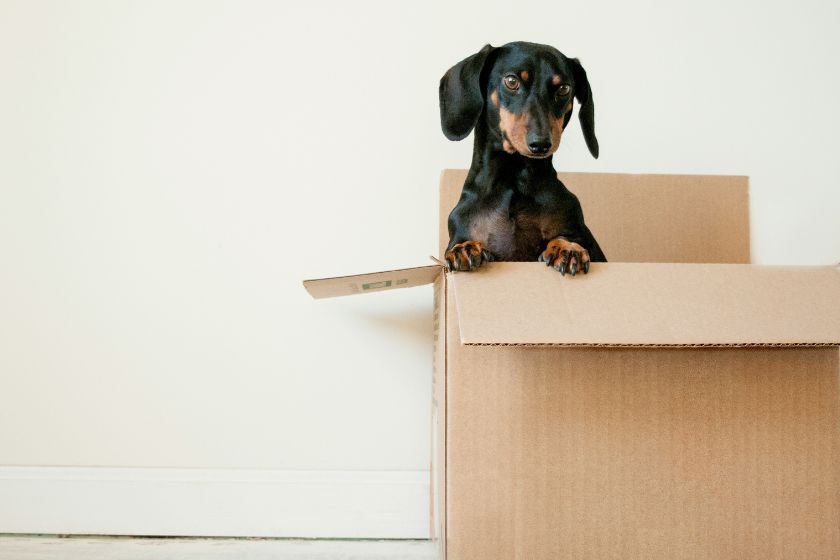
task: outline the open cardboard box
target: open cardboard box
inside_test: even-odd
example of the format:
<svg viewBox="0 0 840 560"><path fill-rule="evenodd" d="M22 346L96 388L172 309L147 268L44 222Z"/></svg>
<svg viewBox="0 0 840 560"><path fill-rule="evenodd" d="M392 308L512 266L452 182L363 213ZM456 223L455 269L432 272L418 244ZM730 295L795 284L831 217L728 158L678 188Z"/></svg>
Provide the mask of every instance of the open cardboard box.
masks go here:
<svg viewBox="0 0 840 560"><path fill-rule="evenodd" d="M748 186L746 177L560 173L562 180L581 200L588 223L611 262L592 265L589 275L565 278L541 263L490 263L475 272L446 274L439 265L364 275L304 282L313 297L329 297L435 283L435 328L433 490L433 535L448 560L683 558L840 558L840 273L833 267L754 266L749 264ZM459 196L466 172L447 169L441 182L441 250L447 241L445 218Z"/></svg>

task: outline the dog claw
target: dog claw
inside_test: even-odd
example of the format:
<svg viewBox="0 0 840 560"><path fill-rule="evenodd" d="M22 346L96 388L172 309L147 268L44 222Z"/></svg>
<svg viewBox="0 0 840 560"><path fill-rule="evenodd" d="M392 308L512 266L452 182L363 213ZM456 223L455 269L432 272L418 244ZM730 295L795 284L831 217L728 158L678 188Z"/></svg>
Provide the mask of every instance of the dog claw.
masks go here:
<svg viewBox="0 0 840 560"><path fill-rule="evenodd" d="M462 252L464 251L461 251L456 254L457 264L458 262L459 271L469 270L469 257Z"/></svg>
<svg viewBox="0 0 840 560"><path fill-rule="evenodd" d="M477 268L481 265L481 256L479 255L475 255L469 254L468 256L468 260L470 268L470 269Z"/></svg>
<svg viewBox="0 0 840 560"><path fill-rule="evenodd" d="M479 241L466 241L456 244L446 251L444 258L447 264L447 270L451 272L470 271L474 270L480 267L484 262L488 262L493 260L492 254L485 248L483 243Z"/></svg>
<svg viewBox="0 0 840 560"><path fill-rule="evenodd" d="M568 272L570 276L574 277L579 272L588 273L590 261L588 252L580 245L562 238L558 238L549 242L545 250L540 256L538 260L541 262L545 262L547 266L551 266L563 276Z"/></svg>

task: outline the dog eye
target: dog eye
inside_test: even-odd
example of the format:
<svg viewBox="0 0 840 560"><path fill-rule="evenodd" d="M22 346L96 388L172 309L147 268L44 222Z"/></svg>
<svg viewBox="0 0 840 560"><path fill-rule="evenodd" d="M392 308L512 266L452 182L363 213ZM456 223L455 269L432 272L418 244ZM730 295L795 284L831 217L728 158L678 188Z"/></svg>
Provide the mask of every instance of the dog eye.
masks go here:
<svg viewBox="0 0 840 560"><path fill-rule="evenodd" d="M557 98L561 98L566 96L570 94L571 90L571 88L568 84L564 84L559 86L556 92L556 94Z"/></svg>
<svg viewBox="0 0 840 560"><path fill-rule="evenodd" d="M514 91L518 89L520 85L519 79L514 75L511 74L504 77L503 81L506 87L510 90Z"/></svg>

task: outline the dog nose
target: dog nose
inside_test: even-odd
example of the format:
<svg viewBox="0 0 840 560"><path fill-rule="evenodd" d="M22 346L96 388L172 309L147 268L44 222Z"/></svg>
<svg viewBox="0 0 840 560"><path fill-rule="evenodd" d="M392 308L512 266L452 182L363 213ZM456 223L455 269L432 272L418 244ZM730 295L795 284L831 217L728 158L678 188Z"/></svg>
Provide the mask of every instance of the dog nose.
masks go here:
<svg viewBox="0 0 840 560"><path fill-rule="evenodd" d="M550 139L544 138L541 138L532 140L528 143L528 147L533 154L544 154L548 152L551 147L551 143Z"/></svg>

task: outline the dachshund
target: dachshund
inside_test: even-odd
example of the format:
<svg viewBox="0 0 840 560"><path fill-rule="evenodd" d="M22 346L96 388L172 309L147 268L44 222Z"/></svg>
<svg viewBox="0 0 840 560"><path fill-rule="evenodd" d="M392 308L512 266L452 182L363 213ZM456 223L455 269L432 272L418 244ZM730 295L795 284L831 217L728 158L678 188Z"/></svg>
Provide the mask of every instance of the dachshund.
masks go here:
<svg viewBox="0 0 840 560"><path fill-rule="evenodd" d="M514 42L498 47L486 46L449 69L440 81L439 92L441 124L444 135L451 140L462 140L474 130L474 145L471 165L459 201L448 217L449 242L444 257L449 271L471 271L490 261L541 261L565 275L589 270L590 262L606 262L606 257L585 223L579 201L558 178L551 158L559 146L562 134L573 114L573 98L579 102L579 118L586 144L593 157L598 158L599 148L594 129L594 101L585 70L578 59L567 57L551 46L524 42Z"/></svg>

